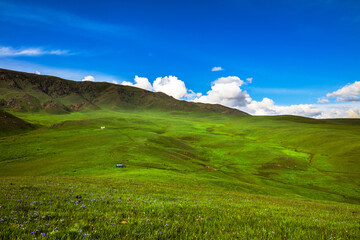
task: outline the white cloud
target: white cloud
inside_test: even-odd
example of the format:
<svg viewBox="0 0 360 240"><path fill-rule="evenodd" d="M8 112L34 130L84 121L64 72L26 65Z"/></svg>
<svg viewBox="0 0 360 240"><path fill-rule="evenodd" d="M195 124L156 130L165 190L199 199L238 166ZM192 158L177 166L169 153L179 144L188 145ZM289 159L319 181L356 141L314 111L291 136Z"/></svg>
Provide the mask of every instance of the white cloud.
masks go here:
<svg viewBox="0 0 360 240"><path fill-rule="evenodd" d="M175 76L171 76L160 77L156 78L156 79L153 83L153 87L156 92L162 92L173 97L177 99L179 99L183 97L187 94L187 89L184 82L180 80Z"/></svg>
<svg viewBox="0 0 360 240"><path fill-rule="evenodd" d="M119 83L115 80L114 80L110 83L117 84Z"/></svg>
<svg viewBox="0 0 360 240"><path fill-rule="evenodd" d="M18 49L10 47L0 47L0 57L8 57L27 56L33 56L52 55L68 55L70 54L69 51L65 50L45 50L41 48L18 48Z"/></svg>
<svg viewBox="0 0 360 240"><path fill-rule="evenodd" d="M190 90L189 89L187 93L184 97L189 100L193 100L194 99L202 96L202 93L195 93L194 91Z"/></svg>
<svg viewBox="0 0 360 240"><path fill-rule="evenodd" d="M135 83L136 82L134 86L140 88L145 89L151 91L153 90L153 88L151 84L147 78L143 77L139 77L136 75L134 79Z"/></svg>
<svg viewBox="0 0 360 240"><path fill-rule="evenodd" d="M149 81L148 78L135 76L134 81L135 83L130 82L126 81L121 82L121 85L133 86L151 91L162 92L177 99L184 99L191 100L197 97L201 97L201 93L196 93L189 89L187 89L184 82L175 76L170 76L160 77L156 78L152 85Z"/></svg>
<svg viewBox="0 0 360 240"><path fill-rule="evenodd" d="M84 81L89 81L94 82L95 80L95 78L93 76L89 75L90 76L86 76L81 80Z"/></svg>
<svg viewBox="0 0 360 240"><path fill-rule="evenodd" d="M264 97L262 101L254 101L247 92L242 89L242 87L247 85L238 76L231 76L218 79L212 83L211 90L205 95L198 97L193 101L198 102L202 102L206 103L219 104L244 111L254 115L295 115L318 118L337 118L346 116L346 112L350 109L351 105L347 105L327 104L328 105L304 104L292 105L286 106L276 105L272 99Z"/></svg>
<svg viewBox="0 0 360 240"><path fill-rule="evenodd" d="M360 112L355 103L330 104L327 98L319 98L318 103L329 103L329 104L301 104L285 106L277 105L275 103L272 99L264 97L262 101L253 100L250 96L242 87L247 85L247 83L251 83L252 79L248 78L246 82L235 76L222 77L217 79L211 84L211 88L205 95L201 95L201 93L196 93L186 88L185 83L174 76L158 77L152 85L153 91L160 91L165 93L178 99L186 99L191 101L215 104L219 104L244 111L254 115L296 115L317 118L332 118L355 117L359 117ZM147 78L140 78L136 76L135 79L135 84L125 81L120 84L134 86L138 83L138 87L151 86L151 85ZM146 84L140 84L140 79ZM298 93L305 93L305 91L301 91Z"/></svg>
<svg viewBox="0 0 360 240"><path fill-rule="evenodd" d="M318 98L318 101L316 102L321 103L329 103L329 100L327 98L323 97L322 98Z"/></svg>
<svg viewBox="0 0 360 240"><path fill-rule="evenodd" d="M246 80L248 83L252 83L253 79L254 78L246 78Z"/></svg>
<svg viewBox="0 0 360 240"><path fill-rule="evenodd" d="M211 71L222 71L225 70L221 67L213 67Z"/></svg>
<svg viewBox="0 0 360 240"><path fill-rule="evenodd" d="M360 96L360 81L356 81L352 84L349 84L336 91L335 91L326 95L329 98L334 98L336 97L338 102L351 101L358 101L358 96Z"/></svg>
<svg viewBox="0 0 360 240"><path fill-rule="evenodd" d="M353 108L355 109L350 109L346 112L347 114L347 116L345 117L350 118L360 118L360 108Z"/></svg>
<svg viewBox="0 0 360 240"><path fill-rule="evenodd" d="M136 75L134 79L135 83L135 84L131 82L127 81L124 81L120 84L123 85L132 86L140 88L151 91L153 91L153 88L151 84L147 78L143 77L139 77Z"/></svg>
<svg viewBox="0 0 360 240"><path fill-rule="evenodd" d="M336 118L340 118L344 117L344 113L341 111L337 109L330 109L326 111L322 111L320 115L319 115L315 117L321 119Z"/></svg>
<svg viewBox="0 0 360 240"><path fill-rule="evenodd" d="M35 74L40 75L42 74L38 71L35 71Z"/></svg>
<svg viewBox="0 0 360 240"><path fill-rule="evenodd" d="M297 115L311 117L315 117L321 114L321 110L319 110L316 106L309 104L301 104L297 105L283 106L275 105L274 101L273 100L268 98L265 98L261 101L256 101L252 100L252 101L242 109L254 115Z"/></svg>
<svg viewBox="0 0 360 240"><path fill-rule="evenodd" d="M128 81L124 81L120 83L122 84L120 85L130 86L134 86L134 84Z"/></svg>
<svg viewBox="0 0 360 240"><path fill-rule="evenodd" d="M197 98L193 101L198 102L219 104L234 108L239 108L245 106L250 103L251 99L248 93L240 88L244 83L239 77L235 76L230 76L228 77L223 77L219 78L212 83L211 90L206 93L208 94Z"/></svg>

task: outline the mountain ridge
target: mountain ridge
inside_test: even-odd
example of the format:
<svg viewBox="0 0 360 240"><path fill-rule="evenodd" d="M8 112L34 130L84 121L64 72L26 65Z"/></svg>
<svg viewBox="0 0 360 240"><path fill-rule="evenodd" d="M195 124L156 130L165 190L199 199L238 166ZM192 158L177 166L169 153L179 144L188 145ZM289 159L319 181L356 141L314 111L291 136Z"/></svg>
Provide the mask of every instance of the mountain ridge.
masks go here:
<svg viewBox="0 0 360 240"><path fill-rule="evenodd" d="M63 79L55 76L41 75L4 69L0 69L0 107L22 112L36 112L43 111L55 114L61 114L80 111L86 111L104 109L109 109L113 110L122 109L151 109L168 110L191 111L212 112L248 116L250 115L237 109L230 108L217 104L210 104L189 102L182 100L178 100L161 92L153 92L130 86L118 85L106 82L91 82L87 81L83 82Z"/></svg>

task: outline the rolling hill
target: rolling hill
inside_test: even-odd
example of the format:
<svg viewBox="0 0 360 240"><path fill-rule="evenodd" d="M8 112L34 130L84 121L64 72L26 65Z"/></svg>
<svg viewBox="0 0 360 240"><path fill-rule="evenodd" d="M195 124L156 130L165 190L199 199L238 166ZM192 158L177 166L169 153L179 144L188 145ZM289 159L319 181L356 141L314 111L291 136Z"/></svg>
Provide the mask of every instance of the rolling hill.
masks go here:
<svg viewBox="0 0 360 240"><path fill-rule="evenodd" d="M104 109L112 110L127 109L148 109L171 110L213 112L242 115L249 115L245 113L235 109L225 107L220 105L196 103L177 100L161 92L156 93L134 87L118 85L105 82L82 82L66 80L56 77L0 69L0 107L21 112L37 112L42 111L55 114L62 114L72 112L86 111Z"/></svg>
<svg viewBox="0 0 360 240"><path fill-rule="evenodd" d="M2 208L0 219L0 238L5 239L35 237L41 237L41 233L52 239L97 239L101 238L162 239L176 238L189 239L355 239L360 233L360 119L330 119L320 120L294 116L255 117L218 105L198 104L179 101L161 93L154 93L131 87L120 86L107 83L75 82L52 77L0 70L0 96L4 111L0 111L0 204ZM126 164L127 168L119 169L114 166L118 163Z"/></svg>

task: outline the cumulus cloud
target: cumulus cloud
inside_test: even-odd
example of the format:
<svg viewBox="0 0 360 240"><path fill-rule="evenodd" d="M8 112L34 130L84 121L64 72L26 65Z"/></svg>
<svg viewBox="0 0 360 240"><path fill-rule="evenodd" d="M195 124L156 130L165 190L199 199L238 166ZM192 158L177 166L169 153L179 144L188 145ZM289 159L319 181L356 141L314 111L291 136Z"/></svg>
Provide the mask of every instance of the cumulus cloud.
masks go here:
<svg viewBox="0 0 360 240"><path fill-rule="evenodd" d="M268 98L265 98L261 101L256 101L252 100L252 101L242 109L254 115L297 115L311 117L315 117L321 114L321 110L319 110L316 106L309 104L301 104L297 105L283 106L275 105L274 101L273 100Z"/></svg>
<svg viewBox="0 0 360 240"><path fill-rule="evenodd" d="M360 81L355 81L354 83L350 84L347 85L338 90L331 93L328 93L326 96L329 98L337 98L338 103L339 102L350 101L359 101L360 91Z"/></svg>
<svg viewBox="0 0 360 240"><path fill-rule="evenodd" d="M177 99L185 99L190 101L224 105L225 106L238 109L254 115L296 115L317 118L330 118L353 117L359 117L360 112L359 108L353 107L353 103L333 104L301 104L285 106L275 104L273 100L265 97L260 101L253 100L247 92L242 88L252 82L252 78L247 78L246 81L241 80L238 76L221 77L212 82L210 90L205 94L198 93L186 88L185 83L181 80L174 76L157 77L152 85L147 78L135 76L134 82L124 81L120 84L138 87L157 92L162 92ZM324 97L318 99L318 103L329 103L328 99Z"/></svg>
<svg viewBox="0 0 360 240"><path fill-rule="evenodd" d="M320 114L316 116L316 118L323 119L336 118L340 118L344 117L344 113L341 111L337 109L328 109L330 110L325 110L321 111L321 113Z"/></svg>
<svg viewBox="0 0 360 240"><path fill-rule="evenodd" d="M45 50L41 48L20 48L18 49L10 47L0 47L0 57L8 57L27 56L32 56L51 55L68 55L69 53L69 51L65 50Z"/></svg>
<svg viewBox="0 0 360 240"><path fill-rule="evenodd" d="M194 91L190 90L189 89L187 93L184 97L189 100L193 100L194 99L202 96L202 93L195 93Z"/></svg>
<svg viewBox="0 0 360 240"><path fill-rule="evenodd" d="M202 93L196 93L189 89L187 89L184 82L175 76L171 76L160 77L156 78L152 85L148 79L149 78L135 76L134 83L127 81L122 81L121 85L133 86L151 91L162 92L177 99L181 99L184 98L188 100L192 100L196 97L200 97Z"/></svg>
<svg viewBox="0 0 360 240"><path fill-rule="evenodd" d="M136 74L134 81L136 82L135 85L137 87L145 89L151 91L153 90L153 88L151 84L147 78L143 77L138 77Z"/></svg>
<svg viewBox="0 0 360 240"><path fill-rule="evenodd" d="M360 108L353 108L355 109L350 109L346 112L347 114L347 116L345 117L350 118L360 118Z"/></svg>
<svg viewBox="0 0 360 240"><path fill-rule="evenodd" d="M81 80L84 81L89 81L94 82L95 80L95 78L93 76L89 75L90 76L86 76Z"/></svg>
<svg viewBox="0 0 360 240"><path fill-rule="evenodd" d="M131 82L127 81L123 81L122 83L121 81L121 85L129 86L133 86L135 85Z"/></svg>
<svg viewBox="0 0 360 240"><path fill-rule="evenodd" d="M219 78L212 83L211 88L207 93L207 94L197 98L193 101L197 102L210 103L215 104L219 104L234 108L237 108L245 106L250 103L251 99L248 93L240 88L245 82L236 76L229 76L227 77L223 77Z"/></svg>
<svg viewBox="0 0 360 240"><path fill-rule="evenodd" d="M320 103L329 103L329 99L328 99L324 97L320 98L319 97L317 102Z"/></svg>
<svg viewBox="0 0 360 240"><path fill-rule="evenodd" d="M184 82L178 79L177 77L173 76L166 76L164 77L159 77L153 82L153 86L154 90L158 92L162 92L173 97L177 99L179 99L183 97L187 94L187 89Z"/></svg>
<svg viewBox="0 0 360 240"><path fill-rule="evenodd" d="M121 85L133 86L136 87L151 91L153 91L153 88L151 84L147 78L143 77L139 77L136 75L134 79L135 83L135 84L131 82L125 81L122 82Z"/></svg>
<svg viewBox="0 0 360 240"><path fill-rule="evenodd" d="M255 101L250 96L242 87L251 81L252 79L245 82L236 76L225 77L219 78L212 83L211 88L206 94L193 100L199 102L216 104L220 104L229 107L238 109L249 113L255 115L297 115L311 117L318 117L322 116L325 117L325 115L320 115L324 112L316 106L311 104L304 104L285 106L276 105L274 101L269 98L265 98L261 101ZM327 117L338 116L334 113L333 113Z"/></svg>
<svg viewBox="0 0 360 240"><path fill-rule="evenodd" d="M212 72L217 71L221 71L225 70L221 67L213 67L211 71L214 71Z"/></svg>
<svg viewBox="0 0 360 240"><path fill-rule="evenodd" d="M42 74L38 71L35 71L35 74L40 75Z"/></svg>

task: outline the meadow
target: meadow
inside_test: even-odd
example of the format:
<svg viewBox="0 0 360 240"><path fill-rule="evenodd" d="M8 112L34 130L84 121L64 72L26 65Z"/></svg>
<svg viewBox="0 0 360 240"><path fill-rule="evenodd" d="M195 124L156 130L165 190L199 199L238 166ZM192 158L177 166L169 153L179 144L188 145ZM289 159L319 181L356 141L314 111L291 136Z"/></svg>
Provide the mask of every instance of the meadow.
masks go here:
<svg viewBox="0 0 360 240"><path fill-rule="evenodd" d="M27 113L12 113L18 117L34 125L35 129L25 130L21 133L15 132L2 132L0 140L0 183L1 187L0 208L0 239L48 238L53 239L167 239L172 238L197 239L356 239L360 234L359 206L360 198L360 120L319 120L290 116L257 117L183 111L110 111L100 110L67 114ZM126 164L126 168L114 168L117 163Z"/></svg>

